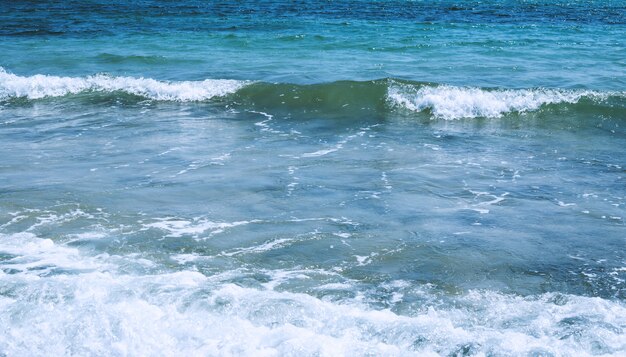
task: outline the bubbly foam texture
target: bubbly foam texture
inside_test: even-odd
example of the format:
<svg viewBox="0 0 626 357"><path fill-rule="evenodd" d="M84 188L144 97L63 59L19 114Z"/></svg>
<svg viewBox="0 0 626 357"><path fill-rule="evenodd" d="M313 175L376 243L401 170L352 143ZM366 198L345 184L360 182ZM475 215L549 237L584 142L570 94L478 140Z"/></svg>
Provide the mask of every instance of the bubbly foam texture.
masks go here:
<svg viewBox="0 0 626 357"><path fill-rule="evenodd" d="M387 96L391 105L417 112L429 110L435 118L451 120L455 119L484 117L489 118L497 118L508 113L516 112L521 113L540 109L544 105L564 103L569 104L578 103L581 99L586 98L596 101L604 100L613 95L623 95L623 93L602 92L586 90L536 89L504 89L490 90L470 87L438 86L417 86L405 84L390 84Z"/></svg>
<svg viewBox="0 0 626 357"><path fill-rule="evenodd" d="M143 228L153 228L168 232L168 237L178 237L187 236L198 237L207 232L209 236L220 233L229 228L260 222L259 220L227 222L215 222L202 218L198 218L190 221L176 218L164 218L152 223L145 224Z"/></svg>
<svg viewBox="0 0 626 357"><path fill-rule="evenodd" d="M168 82L147 78L123 77L117 77L102 75L97 75L85 77L63 77L38 74L31 76L20 76L9 73L0 67L0 99L17 98L39 99L47 97L57 97L91 91L98 92L112 92L119 91L155 100L172 101L200 101L223 96L233 93L247 84L245 81L212 79L200 81L184 81Z"/></svg>
<svg viewBox="0 0 626 357"><path fill-rule="evenodd" d="M404 315L368 306L363 296L332 301L305 294L273 289L277 284L268 283L258 289L232 284L231 279L244 273L234 270L208 277L194 270L170 271L158 269L151 273L128 273L128 266L118 269L120 259L127 261L139 258L100 255L95 257L87 256L77 249L64 246L28 233L0 234L0 327L0 351L9 356L26 355L231 355L275 356L280 355L402 355L417 354L426 356L471 354L482 355L619 355L626 351L626 307L622 302L560 294L545 294L526 298L485 291L474 291L455 298L454 304L444 304L430 289L403 282L390 282L384 286L393 291L393 302L401 303L404 295L414 290L434 301ZM308 271L293 272L277 270L266 272L272 281L299 278ZM320 282L320 290L329 288L328 283ZM341 284L340 289L351 289L350 284ZM194 255L188 262L201 258Z"/></svg>

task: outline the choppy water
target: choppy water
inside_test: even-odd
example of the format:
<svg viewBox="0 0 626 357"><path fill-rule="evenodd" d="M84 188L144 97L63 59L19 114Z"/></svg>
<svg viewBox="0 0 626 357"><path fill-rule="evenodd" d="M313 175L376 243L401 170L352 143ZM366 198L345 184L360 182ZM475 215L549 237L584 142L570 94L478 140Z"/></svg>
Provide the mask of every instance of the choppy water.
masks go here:
<svg viewBox="0 0 626 357"><path fill-rule="evenodd" d="M626 6L620 1L308 1L186 1L130 1L0 2L0 356L67 355L349 355L538 356L625 355L626 346Z"/></svg>

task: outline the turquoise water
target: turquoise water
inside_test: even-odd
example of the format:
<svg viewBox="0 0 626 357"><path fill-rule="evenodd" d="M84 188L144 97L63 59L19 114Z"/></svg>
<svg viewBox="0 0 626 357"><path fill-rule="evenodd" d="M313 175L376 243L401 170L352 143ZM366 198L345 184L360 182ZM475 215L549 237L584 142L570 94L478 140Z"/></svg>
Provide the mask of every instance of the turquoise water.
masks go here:
<svg viewBox="0 0 626 357"><path fill-rule="evenodd" d="M626 353L626 69L626 8L621 1L313 1L130 2L0 2L0 338L0 355L323 355L544 356L619 355Z"/></svg>

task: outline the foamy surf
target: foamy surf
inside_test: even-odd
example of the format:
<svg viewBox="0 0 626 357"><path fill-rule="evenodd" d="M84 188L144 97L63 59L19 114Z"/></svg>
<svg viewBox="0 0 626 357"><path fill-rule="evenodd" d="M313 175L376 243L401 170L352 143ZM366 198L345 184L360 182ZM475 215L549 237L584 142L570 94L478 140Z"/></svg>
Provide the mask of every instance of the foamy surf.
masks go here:
<svg viewBox="0 0 626 357"><path fill-rule="evenodd" d="M245 269L207 275L194 270L164 271L154 263L149 265L156 268L147 273L128 273L133 264L146 266L146 260L135 255L91 257L74 248L64 246L31 234L0 234L0 285L3 293L0 297L0 326L12 326L0 336L0 351L10 356L27 355L169 355L183 353L207 355L316 355L325 356L348 355L534 355L617 355L626 348L623 330L626 325L626 307L618 301L551 293L525 297L486 291L472 291L453 298L454 303L442 304L442 296L430 288L401 281L392 281L384 287L393 293L392 303L399 306L418 297L424 303L400 314L391 309L375 309L368 305L369 292L361 291L355 297L333 301L307 294L284 290L290 279L311 279L307 271L264 270L270 281L256 288L233 283L248 274ZM347 280L330 288L347 290L359 289ZM329 288L323 281L317 290Z"/></svg>
<svg viewBox="0 0 626 357"><path fill-rule="evenodd" d="M623 96L623 93L586 90L574 90L539 88L535 89L485 89L473 87L459 87L446 85L434 86L418 86L407 84L390 84L388 91L388 100L392 106L415 112L429 111L435 118L451 120L455 119L483 117L488 118L498 118L509 113L521 113L535 111L546 105L555 104L575 104L584 99L595 101L601 101L613 96Z"/></svg>
<svg viewBox="0 0 626 357"><path fill-rule="evenodd" d="M208 79L200 81L161 81L150 78L144 78L101 75L103 74L83 77L69 77L38 74L31 76L21 76L10 73L0 66L0 99L18 98L37 99L49 97L59 97L86 92L114 92L118 91L155 100L188 102L205 100L230 94L245 86L249 82L243 81L220 79Z"/></svg>

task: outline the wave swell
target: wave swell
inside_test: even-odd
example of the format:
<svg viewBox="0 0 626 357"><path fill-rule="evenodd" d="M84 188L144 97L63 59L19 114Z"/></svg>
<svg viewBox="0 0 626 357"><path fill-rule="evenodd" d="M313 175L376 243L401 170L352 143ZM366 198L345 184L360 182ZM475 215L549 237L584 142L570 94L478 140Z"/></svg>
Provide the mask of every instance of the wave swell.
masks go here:
<svg viewBox="0 0 626 357"><path fill-rule="evenodd" d="M124 96L138 96L143 100L186 102L215 102L231 107L241 107L245 109L293 113L361 114L365 112L383 115L390 112L419 113L435 119L450 120L468 118L497 118L513 113L520 114L537 111L550 106L568 107L576 105L587 107L598 106L616 108L620 111L626 109L626 91L607 91L539 88L515 89L465 87L390 79L382 79L370 81L339 81L327 83L302 85L282 83L270 83L223 79L208 79L201 81L161 81L149 78L117 77L100 74L86 77L65 77L45 75L20 76L7 72L0 67L0 101L10 101L16 99L34 100L48 98L95 94L115 97Z"/></svg>

